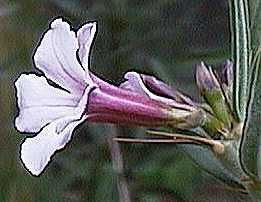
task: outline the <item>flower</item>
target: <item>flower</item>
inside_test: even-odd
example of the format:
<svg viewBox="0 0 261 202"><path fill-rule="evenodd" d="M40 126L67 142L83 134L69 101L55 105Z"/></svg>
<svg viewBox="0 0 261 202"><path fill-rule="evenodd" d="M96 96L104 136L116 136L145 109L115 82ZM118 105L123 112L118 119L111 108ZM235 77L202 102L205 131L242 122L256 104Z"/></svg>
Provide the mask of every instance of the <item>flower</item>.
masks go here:
<svg viewBox="0 0 261 202"><path fill-rule="evenodd" d="M96 22L86 23L76 31L72 29L68 23L61 18L57 18L50 23L50 27L43 36L33 56L35 67L43 73L41 76L33 73L23 74L19 77L15 83L19 113L15 121L16 128L21 132L33 133L37 135L31 137L27 137L21 145L21 159L24 165L29 172L34 175L38 175L42 173L50 161L55 152L64 148L66 144L70 141L74 130L77 126L86 120L94 122L123 123L150 126L173 125L176 127L196 127L202 123L202 111L194 105L191 99L151 76L143 75L133 72L128 72L125 76L126 80L119 88L104 81L89 71L89 60L90 50L96 31Z"/></svg>
<svg viewBox="0 0 261 202"><path fill-rule="evenodd" d="M43 72L44 76L40 76L32 73L28 74L22 74L15 83L17 94L17 99L19 110L19 114L15 121L16 128L21 132L38 133L35 137L27 137L21 146L21 159L25 167L34 175L39 175L44 169L50 160L55 151L61 149L70 141L72 133L76 126L83 122L87 116L84 112L87 105L89 93L95 86L88 73L88 57L92 41L95 35L96 22L84 24L76 33L70 28L70 25L61 18L57 18L51 23L49 29L44 35L34 55L34 61L36 68ZM81 59L81 64L77 61L76 52ZM56 87L50 85L50 80L58 86Z"/></svg>

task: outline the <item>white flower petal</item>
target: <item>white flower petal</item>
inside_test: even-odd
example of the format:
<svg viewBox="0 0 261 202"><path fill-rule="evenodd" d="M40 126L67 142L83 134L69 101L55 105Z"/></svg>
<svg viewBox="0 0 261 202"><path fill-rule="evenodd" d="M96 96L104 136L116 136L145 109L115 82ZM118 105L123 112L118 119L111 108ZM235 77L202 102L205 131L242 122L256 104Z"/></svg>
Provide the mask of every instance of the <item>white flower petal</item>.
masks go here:
<svg viewBox="0 0 261 202"><path fill-rule="evenodd" d="M87 23L82 26L77 32L77 37L79 45L79 48L78 55L83 67L87 70L89 65L89 58L90 50L96 31L96 22L91 22L93 23Z"/></svg>
<svg viewBox="0 0 261 202"><path fill-rule="evenodd" d="M88 115L84 114L88 100L89 91L94 87L90 86L86 88L86 89L82 98L78 104L75 108L73 113L69 116L63 117L56 120L45 126L39 134L34 137L27 138L24 142L21 147L21 158L26 168L34 175L39 175L49 163L53 154L58 150L62 149L71 139L74 128L85 120L86 120L87 116Z"/></svg>
<svg viewBox="0 0 261 202"><path fill-rule="evenodd" d="M76 33L70 29L70 25L61 18L55 20L51 23L50 28L44 35L35 53L34 57L34 61L36 66L39 70L43 71L47 78L51 80L72 93L77 95L82 94L86 86L86 81L88 84L84 70L77 59L78 41L76 37Z"/></svg>
<svg viewBox="0 0 261 202"><path fill-rule="evenodd" d="M43 129L38 135L34 137L28 138L22 143L21 148L21 159L24 165L33 175L37 175L41 174L50 161L52 156L54 155L57 150L61 150L71 139L74 128L86 119L86 116L79 120L74 120L71 117L67 118L63 118L55 121L43 128ZM63 125L62 130L60 130L60 125Z"/></svg>
<svg viewBox="0 0 261 202"><path fill-rule="evenodd" d="M19 110L19 115L15 121L16 128L23 132L39 132L38 136L27 138L21 146L21 158L26 168L34 175L39 175L44 169L51 159L52 155L58 150L62 149L70 140L75 127L87 118L86 109L90 90L96 86L89 75L88 68L88 60L90 49L96 30L96 23L85 24L78 32L79 40L76 36L76 33L71 29L70 25L61 18L55 20L50 24L50 28L44 35L34 55L35 66L45 74L46 78L32 74L28 75L22 74L15 84L17 91L17 99ZM62 88L57 88L49 84L47 78ZM80 57L81 63L78 61L77 54Z"/></svg>
<svg viewBox="0 0 261 202"><path fill-rule="evenodd" d="M58 118L70 115L74 113L75 108L78 104L79 100L69 93L63 90L50 86L45 78L32 74L27 75L23 73L15 83L16 88L17 92L17 101L19 109L19 115L16 119L15 124L18 130L22 132L37 132L45 125Z"/></svg>

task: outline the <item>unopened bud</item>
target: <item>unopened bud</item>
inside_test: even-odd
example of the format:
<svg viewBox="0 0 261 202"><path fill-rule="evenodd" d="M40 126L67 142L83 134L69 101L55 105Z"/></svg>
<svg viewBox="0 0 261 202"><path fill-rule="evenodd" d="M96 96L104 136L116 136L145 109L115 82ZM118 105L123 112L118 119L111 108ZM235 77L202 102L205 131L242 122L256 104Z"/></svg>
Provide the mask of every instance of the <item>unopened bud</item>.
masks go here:
<svg viewBox="0 0 261 202"><path fill-rule="evenodd" d="M219 83L212 70L211 67L207 67L202 61L201 64L196 66L196 79L197 85L201 93L204 93L204 91L216 89L219 89L220 87Z"/></svg>
<svg viewBox="0 0 261 202"><path fill-rule="evenodd" d="M216 118L221 121L228 127L230 127L231 123L231 119L232 119L226 99L219 82L213 71L211 67L206 67L204 63L201 63L201 64L197 66L196 75L196 77L197 85L199 89L201 94L206 102L208 103L212 110Z"/></svg>
<svg viewBox="0 0 261 202"><path fill-rule="evenodd" d="M141 73L141 77L143 80L145 85L153 91L157 93L170 98L174 100L178 103L194 106L194 103L191 98L181 92L175 88L154 77L142 74Z"/></svg>
<svg viewBox="0 0 261 202"><path fill-rule="evenodd" d="M226 60L222 66L222 69L220 75L220 82L224 92L227 98L228 103L229 101L230 106L232 106L232 100L233 78L233 64L230 60Z"/></svg>
<svg viewBox="0 0 261 202"><path fill-rule="evenodd" d="M222 66L221 75L221 81L223 85L224 83L227 87L231 87L233 82L233 64L230 60L226 60Z"/></svg>

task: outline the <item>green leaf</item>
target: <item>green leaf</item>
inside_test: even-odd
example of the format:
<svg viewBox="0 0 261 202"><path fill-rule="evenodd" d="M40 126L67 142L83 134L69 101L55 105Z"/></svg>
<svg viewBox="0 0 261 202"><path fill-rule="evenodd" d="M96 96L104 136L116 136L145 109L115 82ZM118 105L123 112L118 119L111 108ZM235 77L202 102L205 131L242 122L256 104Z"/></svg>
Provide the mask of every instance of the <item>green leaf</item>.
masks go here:
<svg viewBox="0 0 261 202"><path fill-rule="evenodd" d="M240 183L240 179L226 169L216 157L214 153L207 147L200 146L198 145L184 144L182 145L177 145L180 147L191 157L193 161L197 164L204 170L210 174L223 182L228 185L235 188L243 189L243 187Z"/></svg>
<svg viewBox="0 0 261 202"><path fill-rule="evenodd" d="M250 14L251 34L251 64L250 91L248 105L247 115L247 119L244 126L244 132L242 137L240 151L241 157L241 163L245 171L251 176L256 178L261 179L261 155L260 151L261 147L261 125L260 127L261 119L261 69L260 67L261 51L261 1L260 0L249 1Z"/></svg>
<svg viewBox="0 0 261 202"><path fill-rule="evenodd" d="M251 47L253 52L255 53L258 49L260 50L261 31L261 12L260 14L261 8L261 1L259 0L251 0L253 1L249 2L250 18L251 40Z"/></svg>
<svg viewBox="0 0 261 202"><path fill-rule="evenodd" d="M261 77L260 59L261 57L259 53L256 65L255 70L253 81L253 87L249 106L248 115L248 120L245 125L245 131L243 136L242 136L240 152L241 152L241 161L242 165L245 170L249 175L253 175L261 179L261 160L260 156L261 142L261 125L260 127L261 119Z"/></svg>
<svg viewBox="0 0 261 202"><path fill-rule="evenodd" d="M249 28L250 30L249 22L248 9L248 5L247 0L231 0L230 3L231 28L232 36L231 42L232 48L232 58L235 65L234 81L233 90L233 107L236 113L238 120L241 122L245 120L246 111L248 95L248 85L249 69L250 65L249 60L250 44L250 35Z"/></svg>

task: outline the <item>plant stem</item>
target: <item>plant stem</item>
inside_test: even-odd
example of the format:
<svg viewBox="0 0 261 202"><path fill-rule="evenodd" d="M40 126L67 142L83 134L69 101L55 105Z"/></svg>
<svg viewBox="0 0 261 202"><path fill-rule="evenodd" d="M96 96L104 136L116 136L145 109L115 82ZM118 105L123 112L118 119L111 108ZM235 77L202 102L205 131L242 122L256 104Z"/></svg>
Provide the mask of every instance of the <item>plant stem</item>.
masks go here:
<svg viewBox="0 0 261 202"><path fill-rule="evenodd" d="M110 135L106 136L108 137L107 139L111 155L112 162L114 171L116 172L117 176L117 185L119 197L119 201L122 202L131 202L130 195L127 182L123 174L123 162L122 155L119 144L117 141L113 141L113 138L117 136L118 132L118 129L113 125L109 125L106 127L108 127Z"/></svg>

